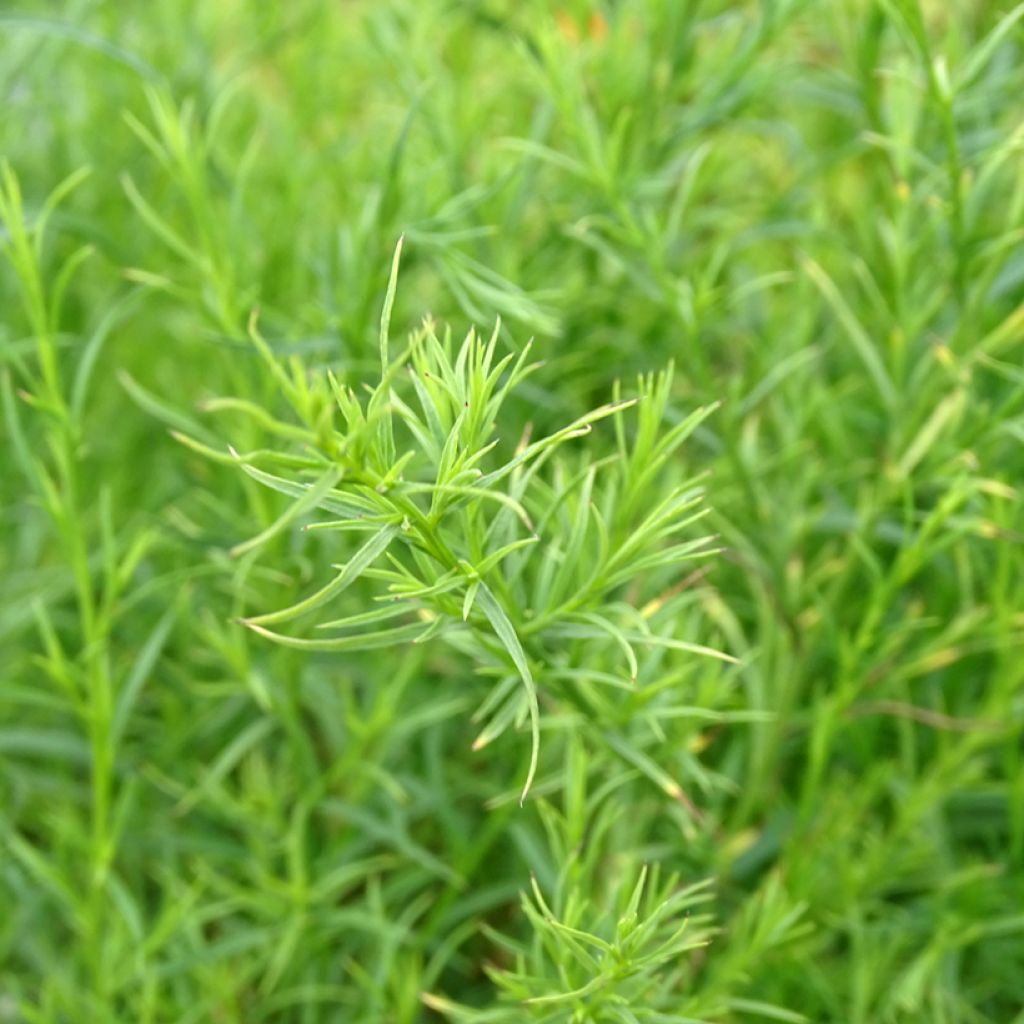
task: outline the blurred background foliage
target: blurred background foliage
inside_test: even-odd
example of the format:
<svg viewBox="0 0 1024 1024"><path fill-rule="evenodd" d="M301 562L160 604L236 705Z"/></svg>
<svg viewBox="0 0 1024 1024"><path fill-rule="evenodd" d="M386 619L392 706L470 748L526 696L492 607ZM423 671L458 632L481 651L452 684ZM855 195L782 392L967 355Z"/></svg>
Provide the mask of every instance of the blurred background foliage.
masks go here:
<svg viewBox="0 0 1024 1024"><path fill-rule="evenodd" d="M923 0L564 0L294 0L289 4L76 1L10 4L0 15L2 197L0 503L0 1021L60 1021L793 1020L865 1022L1022 1020L1024 867L1022 471L1024 467L1024 216L1022 7ZM283 398L246 333L253 310L276 355L314 376L332 368L355 386L375 374L379 312L399 235L406 237L392 333L407 332L425 315L487 333L500 315L502 345L517 352L531 336L544 366L509 399L508 435L556 429L673 359L676 369L666 423L721 401L665 471L667 484L702 475L723 553L684 579L655 579L659 614L676 637L728 651L738 666L661 648L645 653L634 694L606 696L591 722L548 700L538 786L520 810L529 738L511 734L474 754L472 713L485 693L465 653L441 644L334 658L275 648L233 620L292 602L350 550L338 535L287 530L239 558L228 551L279 517L286 500L175 441L169 427L223 451L273 446ZM605 997L522 1004L581 986L569 926L609 942L644 864L658 866L655 894L708 879L709 917L692 919L700 949L630 947L643 983L610 974ZM584 450L595 461L614 449L614 430L597 425ZM579 666L604 671L608 651L577 642ZM219 398L243 399L267 411L256 418ZM603 738L612 721L622 727L619 751Z"/></svg>

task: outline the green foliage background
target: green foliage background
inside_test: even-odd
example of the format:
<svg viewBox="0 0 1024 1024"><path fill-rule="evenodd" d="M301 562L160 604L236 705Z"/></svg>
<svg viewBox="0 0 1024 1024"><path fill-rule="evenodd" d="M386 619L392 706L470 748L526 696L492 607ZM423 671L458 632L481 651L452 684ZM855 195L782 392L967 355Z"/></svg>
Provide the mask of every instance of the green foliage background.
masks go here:
<svg viewBox="0 0 1024 1024"><path fill-rule="evenodd" d="M1024 7L979 0L515 0L70 1L18 2L0 11L0 392L0 1022L645 1021L1024 1022L1024 527L1019 486L1024 463ZM332 604L273 630L310 640L324 619L366 615L391 588L455 587L414 597L424 640L360 639L335 652L276 645L241 622L293 604L330 582L341 564L356 565ZM543 360L494 407L495 431L458 408L487 393L469 327L488 339L499 317L494 354ZM529 480L514 461L523 434L558 439ZM374 524L408 543L400 565L360 547ZM405 242L383 363L379 323L398 237ZM331 490L351 485L362 506L340 505L346 529L299 529L328 519ZM475 457L503 496L461 492ZM538 774L520 807L532 754L530 696L539 704ZM702 520L682 516L703 493Z"/></svg>

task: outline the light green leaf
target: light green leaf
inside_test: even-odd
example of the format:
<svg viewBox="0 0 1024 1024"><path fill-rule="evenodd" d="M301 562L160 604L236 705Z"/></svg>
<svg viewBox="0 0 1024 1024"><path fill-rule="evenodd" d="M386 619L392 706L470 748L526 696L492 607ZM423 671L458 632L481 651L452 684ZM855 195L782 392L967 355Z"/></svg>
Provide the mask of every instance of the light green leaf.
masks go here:
<svg viewBox="0 0 1024 1024"><path fill-rule="evenodd" d="M292 637L270 631L250 620L241 620L243 624L258 634L281 645L299 650L331 652L378 649L416 640L423 632L424 626L422 622L413 623L382 631L355 634L341 637L318 639Z"/></svg>
<svg viewBox="0 0 1024 1024"><path fill-rule="evenodd" d="M343 476L341 467L332 467L325 472L298 500L291 505L273 522L253 538L230 549L230 553L234 558L256 549L275 537L298 518L317 507Z"/></svg>
<svg viewBox="0 0 1024 1024"><path fill-rule="evenodd" d="M477 603L487 617L518 671L526 689L531 727L532 746L530 764L526 781L520 799L520 805L524 802L535 776L539 757L539 707L536 688L525 652L512 624L504 610L486 585L481 583L477 596Z"/></svg>
<svg viewBox="0 0 1024 1024"><path fill-rule="evenodd" d="M336 578L320 590L287 608L246 619L245 624L253 628L263 625L274 624L287 621L316 608L340 594L358 578L387 548L399 530L398 525L388 525L368 540L344 567Z"/></svg>

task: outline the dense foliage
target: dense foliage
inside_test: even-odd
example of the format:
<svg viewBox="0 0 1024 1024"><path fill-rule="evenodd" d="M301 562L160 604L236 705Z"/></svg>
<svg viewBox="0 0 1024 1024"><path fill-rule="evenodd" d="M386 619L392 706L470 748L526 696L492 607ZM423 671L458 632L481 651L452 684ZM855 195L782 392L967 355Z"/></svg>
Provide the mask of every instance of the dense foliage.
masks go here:
<svg viewBox="0 0 1024 1024"><path fill-rule="evenodd" d="M777 1021L887 1024L1024 1022L1024 524L1019 486L1024 468L1024 8L977 0L295 0L16 2L0 14L0 650L0 1022L596 1022Z"/></svg>

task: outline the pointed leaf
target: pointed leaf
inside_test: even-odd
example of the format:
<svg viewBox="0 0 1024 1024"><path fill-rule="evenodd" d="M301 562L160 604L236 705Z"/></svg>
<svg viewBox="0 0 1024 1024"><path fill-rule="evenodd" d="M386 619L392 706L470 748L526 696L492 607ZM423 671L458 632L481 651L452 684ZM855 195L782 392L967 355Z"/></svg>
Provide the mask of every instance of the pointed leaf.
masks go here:
<svg viewBox="0 0 1024 1024"><path fill-rule="evenodd" d="M521 804L525 801L536 772L539 755L539 707L535 685L526 655L516 632L504 610L486 585L481 583L477 596L477 602L494 629L496 634L518 670L526 690L530 716L532 744L530 764L526 781L520 799Z"/></svg>
<svg viewBox="0 0 1024 1024"><path fill-rule="evenodd" d="M368 540L355 554L334 580L313 594L286 608L247 619L245 623L251 627L288 621L316 608L340 594L364 572L389 545L399 530L399 526L391 524L385 527Z"/></svg>

